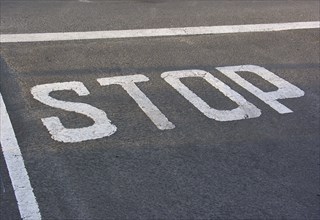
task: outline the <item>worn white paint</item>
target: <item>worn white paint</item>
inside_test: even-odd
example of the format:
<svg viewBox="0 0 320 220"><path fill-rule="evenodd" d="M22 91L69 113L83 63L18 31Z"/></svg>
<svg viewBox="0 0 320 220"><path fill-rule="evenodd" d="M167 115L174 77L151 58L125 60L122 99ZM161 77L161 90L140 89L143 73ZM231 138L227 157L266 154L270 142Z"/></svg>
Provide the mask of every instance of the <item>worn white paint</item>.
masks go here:
<svg viewBox="0 0 320 220"><path fill-rule="evenodd" d="M183 70L179 71L171 71L162 73L161 77L167 82L207 117L219 121L231 121L259 117L262 113L256 106L249 102L242 96L227 85L206 71L200 70ZM116 130L116 126L112 125L105 112L90 105L84 103L70 102L58 100L50 97L50 92L64 90L73 90L80 96L84 96L90 93L81 82L73 82L56 83L39 85L32 88L31 92L36 99L43 103L52 107L82 114L91 118L95 122L92 126L80 128L65 128L57 117L42 118L42 121L52 136L52 139L63 142L77 142L96 139L112 135ZM253 65L243 65L241 66L236 66L218 67L217 69L234 81L255 95L281 114L293 112L290 109L277 101L278 99L293 98L303 96L304 92L300 89L262 67ZM136 83L149 81L149 78L143 75L138 74L136 75L121 76L102 78L97 79L100 85L104 86L116 84L121 86L133 99L141 109L160 130L172 129L176 127L150 100L137 86ZM180 78L197 77L202 78L239 106L231 110L218 110L210 106L180 81ZM247 71L258 75L272 84L279 88L278 90L270 92L264 92L240 76L235 72Z"/></svg>
<svg viewBox="0 0 320 220"><path fill-rule="evenodd" d="M261 32L268 32L289 30L310 29L320 28L320 21L311 21L309 22L300 22L282 23L260 24L233 25L221 26L211 26L189 27L168 28L148 29L122 30L97 31L85 32L70 32L48 33L15 34L0 34L0 43L21 42L30 42L53 41L85 40L94 39L128 38L145 37L181 36L197 35L238 33Z"/></svg>
<svg viewBox="0 0 320 220"><path fill-rule="evenodd" d="M85 115L93 120L94 124L88 127L78 128L65 128L60 121L59 117L53 117L43 118L42 121L48 130L54 140L62 142L68 142L70 143L96 139L105 137L111 135L116 132L116 126L112 125L105 112L90 105L89 104L63 101L50 97L50 92L56 91L67 90L72 90L76 92L79 96L84 96L89 95L89 92L82 82L77 82L73 81L71 82L67 82L47 84L39 85L35 86L30 90L35 99L49 106Z"/></svg>
<svg viewBox="0 0 320 220"><path fill-rule="evenodd" d="M242 119L259 117L261 115L261 111L255 106L246 100L245 98L218 79L213 76L209 73L205 71L201 70L183 70L179 71L172 71L161 74L161 77L167 82L174 88L191 103L197 108L205 115L209 118L214 119L220 121L227 121L240 120ZM240 106L236 108L231 110L218 110L211 107L204 101L179 80L186 77L199 77L205 80L231 100Z"/></svg>
<svg viewBox="0 0 320 220"><path fill-rule="evenodd" d="M242 65L240 66L233 66L221 67L215 68L250 92L262 100L271 107L275 110L281 114L290 113L293 111L277 101L279 99L293 98L300 97L304 95L304 91L295 86L283 79L266 69L262 67L254 65ZM278 87L278 90L270 92L265 92L260 89L249 82L235 72L241 72L243 71L250 72L256 74L277 87Z"/></svg>
<svg viewBox="0 0 320 220"><path fill-rule="evenodd" d="M0 118L1 116L0 125L0 141L2 150L9 174L15 195L17 202L20 214L22 219L27 220L40 220L41 217L37 201L32 189L27 171L25 167L23 158L15 135L6 107L1 94L0 95Z"/></svg>
<svg viewBox="0 0 320 220"><path fill-rule="evenodd" d="M174 124L169 121L166 117L150 100L137 86L135 83L140 82L145 82L150 80L146 76L138 74L138 75L119 76L115 77L110 77L97 79L101 86L105 86L115 84L121 85L124 90L131 96L138 105L151 120L157 127L158 129L162 130L171 129L175 128Z"/></svg>

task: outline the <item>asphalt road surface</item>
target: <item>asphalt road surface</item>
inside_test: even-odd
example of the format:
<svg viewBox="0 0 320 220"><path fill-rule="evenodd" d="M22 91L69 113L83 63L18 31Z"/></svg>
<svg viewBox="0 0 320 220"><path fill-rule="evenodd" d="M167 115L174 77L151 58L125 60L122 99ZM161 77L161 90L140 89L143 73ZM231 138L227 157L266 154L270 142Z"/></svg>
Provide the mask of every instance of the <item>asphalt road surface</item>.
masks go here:
<svg viewBox="0 0 320 220"><path fill-rule="evenodd" d="M320 85L319 75L320 33L318 28L303 28L295 30L197 35L57 41L1 43L0 59L1 63L1 93L14 130L33 191L42 219L284 219L320 219L319 201ZM29 1L1 0L1 34L50 33L144 29L301 22L320 21L319 1L120 1ZM2 153L0 157L1 191L1 219L19 219L21 211L30 208L28 193L24 195L25 201L19 201L17 194L23 187L14 187L7 160ZM6 132L1 130L1 148L5 151ZM26 220L38 215L28 215L21 214ZM1 121L2 128L8 125Z"/></svg>

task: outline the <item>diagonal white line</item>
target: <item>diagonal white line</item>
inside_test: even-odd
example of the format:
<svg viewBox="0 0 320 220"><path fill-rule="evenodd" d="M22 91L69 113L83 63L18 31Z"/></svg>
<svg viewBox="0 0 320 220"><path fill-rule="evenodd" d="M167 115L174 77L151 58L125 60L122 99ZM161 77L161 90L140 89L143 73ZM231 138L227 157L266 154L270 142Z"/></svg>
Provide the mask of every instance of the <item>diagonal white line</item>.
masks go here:
<svg viewBox="0 0 320 220"><path fill-rule="evenodd" d="M40 220L41 217L37 202L31 186L28 174L24 164L23 158L14 132L9 116L7 112L5 104L2 97L0 92L0 141L4 157L8 170L15 194L15 195L20 213L22 219L27 220Z"/></svg>
<svg viewBox="0 0 320 220"><path fill-rule="evenodd" d="M300 22L282 23L260 24L235 25L221 26L210 26L192 27L170 28L148 29L122 30L99 31L83 32L70 32L48 33L15 34L4 34L0 35L0 43L36 42L47 41L63 41L78 40L101 39L124 38L151 37L176 36L202 35L215 34L245 33L254 32L266 32L290 30L309 29L320 28L320 21L312 21L308 22Z"/></svg>

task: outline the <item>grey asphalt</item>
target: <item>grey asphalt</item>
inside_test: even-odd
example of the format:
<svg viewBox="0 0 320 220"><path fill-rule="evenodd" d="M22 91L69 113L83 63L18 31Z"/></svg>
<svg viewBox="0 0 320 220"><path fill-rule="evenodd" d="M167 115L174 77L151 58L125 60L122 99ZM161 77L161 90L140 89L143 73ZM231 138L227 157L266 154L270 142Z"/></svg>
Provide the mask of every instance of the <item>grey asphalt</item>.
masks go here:
<svg viewBox="0 0 320 220"><path fill-rule="evenodd" d="M8 33L22 33L80 31L120 30L125 29L154 28L181 27L190 26L223 25L274 23L319 20L319 1L315 0L288 1L274 0L270 1L266 0L245 1L219 0L214 1L210 0L198 0L198 1L186 0L104 0L88 2L61 0L1 0L1 32Z"/></svg>
<svg viewBox="0 0 320 220"><path fill-rule="evenodd" d="M275 32L231 34L179 37L158 37L148 38L1 44L1 93L7 106L43 219L278 219L320 219L319 196L320 91L319 80L319 29ZM1 33L26 33L194 26L307 21L319 21L319 1L101 1L88 3L73 1L1 1ZM263 111L259 118L228 122L220 122L207 118L160 77L164 71L198 69L209 71ZM70 81L80 81L89 89L90 95L81 97L70 91L55 92L51 95L62 100L87 103L106 112L118 129L114 135L101 139L70 144L54 141L42 123L41 118L58 116L65 127L76 128L91 125L92 121L85 116L49 107L35 100L29 91L32 87L40 84ZM299 98L286 99L279 101L292 110L291 114L280 114L253 95L217 71L214 67L239 65L250 64L264 67L304 91L305 95ZM96 78L140 74L148 77L151 81L136 84L177 128L170 130L160 131L120 86L100 86ZM233 109L235 105L203 80L189 78L182 81L210 105L218 109ZM13 204L14 199L2 156L0 173L7 190L2 196L1 211L8 220L18 218L17 208ZM272 91L276 87L249 73L243 73L244 77L265 91Z"/></svg>

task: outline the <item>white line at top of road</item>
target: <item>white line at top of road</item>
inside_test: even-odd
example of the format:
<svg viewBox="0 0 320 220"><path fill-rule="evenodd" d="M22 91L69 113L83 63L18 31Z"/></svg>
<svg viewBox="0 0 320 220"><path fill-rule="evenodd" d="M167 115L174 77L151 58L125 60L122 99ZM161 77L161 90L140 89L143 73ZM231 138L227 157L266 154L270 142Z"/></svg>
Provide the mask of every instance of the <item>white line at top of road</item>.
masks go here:
<svg viewBox="0 0 320 220"><path fill-rule="evenodd" d="M101 31L79 32L69 32L47 33L16 34L4 34L0 35L0 43L34 42L57 41L83 40L96 39L128 38L147 37L179 36L218 34L238 33L261 32L267 32L291 30L320 28L320 21L311 21L309 22L300 22L282 23L260 24L233 25L221 26L210 26L190 27L170 28L148 29L119 30Z"/></svg>
<svg viewBox="0 0 320 220"><path fill-rule="evenodd" d="M1 93L0 94L0 130L1 132L0 137L0 141L4 157L7 167L14 191L15 195L17 201L20 214L22 219L27 220L40 220L41 217L37 201L33 192L33 188L31 186L29 178L18 143L8 114Z"/></svg>

